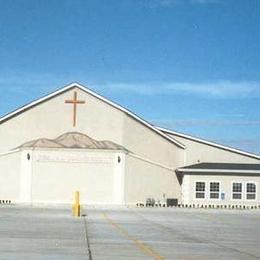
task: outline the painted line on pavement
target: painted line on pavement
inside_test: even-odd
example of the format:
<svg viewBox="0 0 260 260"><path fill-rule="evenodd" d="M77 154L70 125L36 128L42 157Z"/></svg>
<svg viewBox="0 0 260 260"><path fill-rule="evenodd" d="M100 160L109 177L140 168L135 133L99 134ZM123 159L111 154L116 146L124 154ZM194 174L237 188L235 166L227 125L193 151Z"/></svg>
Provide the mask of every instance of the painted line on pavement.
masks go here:
<svg viewBox="0 0 260 260"><path fill-rule="evenodd" d="M106 213L103 213L103 215L107 222L110 224L122 234L129 240L133 241L134 243L139 249L141 251L147 255L152 257L157 260L161 260L166 259L158 253L153 249L152 248L141 241L132 236L120 225L110 218L108 216Z"/></svg>

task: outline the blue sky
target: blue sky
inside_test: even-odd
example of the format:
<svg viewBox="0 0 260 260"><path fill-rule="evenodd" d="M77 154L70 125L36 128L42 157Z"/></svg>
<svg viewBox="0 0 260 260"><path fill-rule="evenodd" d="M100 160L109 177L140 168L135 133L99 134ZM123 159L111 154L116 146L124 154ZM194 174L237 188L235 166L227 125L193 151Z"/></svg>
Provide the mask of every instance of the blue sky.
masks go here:
<svg viewBox="0 0 260 260"><path fill-rule="evenodd" d="M2 115L34 99L46 94L71 82L77 81L93 89L157 125L243 149L260 154L260 15L260 0L124 0L70 1L46 0L6 1L0 0L0 114Z"/></svg>

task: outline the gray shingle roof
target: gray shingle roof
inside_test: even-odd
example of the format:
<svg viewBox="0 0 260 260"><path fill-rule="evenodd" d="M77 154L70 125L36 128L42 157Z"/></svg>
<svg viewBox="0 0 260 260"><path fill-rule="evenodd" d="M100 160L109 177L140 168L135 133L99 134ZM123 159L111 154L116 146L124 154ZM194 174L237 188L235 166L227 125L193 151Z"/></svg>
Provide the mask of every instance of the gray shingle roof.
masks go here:
<svg viewBox="0 0 260 260"><path fill-rule="evenodd" d="M223 170L248 170L252 171L253 170L257 171L259 170L260 172L260 164L250 164L232 163L197 163L199 164L195 164L183 167L179 169L181 172L181 169L205 169L212 170L210 169L218 170L216 169Z"/></svg>

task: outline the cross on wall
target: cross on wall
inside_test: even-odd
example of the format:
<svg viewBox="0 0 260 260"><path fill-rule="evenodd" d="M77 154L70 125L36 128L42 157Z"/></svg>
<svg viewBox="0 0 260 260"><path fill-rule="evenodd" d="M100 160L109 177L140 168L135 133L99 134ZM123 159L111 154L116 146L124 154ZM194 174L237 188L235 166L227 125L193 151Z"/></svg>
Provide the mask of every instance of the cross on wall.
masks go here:
<svg viewBox="0 0 260 260"><path fill-rule="evenodd" d="M74 91L74 95L72 100L65 100L65 103L68 104L72 104L73 106L73 127L77 126L76 125L77 113L77 105L81 104L85 104L85 101L81 100L78 100L77 97L77 93L78 92Z"/></svg>

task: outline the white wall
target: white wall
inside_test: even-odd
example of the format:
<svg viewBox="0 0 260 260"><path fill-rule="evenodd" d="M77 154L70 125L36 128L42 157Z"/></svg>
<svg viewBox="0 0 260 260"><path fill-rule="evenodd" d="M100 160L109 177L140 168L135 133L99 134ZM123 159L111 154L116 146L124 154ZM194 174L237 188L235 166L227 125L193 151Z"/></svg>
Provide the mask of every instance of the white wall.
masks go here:
<svg viewBox="0 0 260 260"><path fill-rule="evenodd" d="M210 175L200 174L193 175L185 174L184 176L182 188L183 196L183 204L215 204L245 205L260 205L260 176L252 176L218 175ZM232 182L242 182L245 190L245 184L248 182L255 182L257 185L257 200L246 200L245 198L242 200L232 200ZM209 192L210 182L220 182L220 194L221 192L225 193L225 200L217 199L209 199ZM206 199L195 199L195 181L206 181Z"/></svg>
<svg viewBox="0 0 260 260"><path fill-rule="evenodd" d="M97 140L109 140L124 146L132 152L141 156L147 157L155 162L160 162L166 164L170 167L177 166L183 163L183 150L171 142L123 112L101 100L76 87L75 87L32 108L0 124L0 141L1 143L0 152L5 152L29 141L40 138L48 138L53 139L64 133L74 131L84 133ZM86 104L78 105L77 110L77 124L74 128L72 123L73 105L63 103L68 99L72 99L75 90L78 94L78 99L85 101Z"/></svg>
<svg viewBox="0 0 260 260"><path fill-rule="evenodd" d="M184 155L184 150L159 135L150 129L133 119L128 116L124 117L124 132L123 145L132 152L136 154L151 160L156 163L161 163L171 168L176 168L183 165Z"/></svg>
<svg viewBox="0 0 260 260"><path fill-rule="evenodd" d="M5 152L33 139L44 138L49 138L53 139L66 132L75 131L84 133L95 139L102 140L104 139L113 141L120 144L122 143L123 118L124 114L120 111L114 108L102 101L88 94L77 88L75 88L50 99L0 124L0 141L1 143L0 152ZM78 99L85 100L86 104L78 105L77 110L77 126L73 127L72 121L73 111L73 105L63 103L68 99L72 99L75 90L78 92Z"/></svg>
<svg viewBox="0 0 260 260"><path fill-rule="evenodd" d="M129 154L126 157L125 189L125 199L127 204L145 203L147 198L152 198L163 201L164 199L163 194L165 194L165 198L176 198L180 199L180 186L177 179L176 175L173 169L168 169L162 166L154 164L138 158L136 158Z"/></svg>
<svg viewBox="0 0 260 260"><path fill-rule="evenodd" d="M19 152L14 152L16 153L12 153L0 156L0 200L10 200L13 202L15 202L19 200L20 182L20 173L21 153Z"/></svg>
<svg viewBox="0 0 260 260"><path fill-rule="evenodd" d="M32 201L35 203L72 203L74 198L74 194L75 190L80 192L81 203L94 204L115 204L121 202L122 198L118 198L123 184L121 178L120 166L119 169L115 164L117 161L117 156L122 154L121 153L98 151L82 151L76 150L65 151L53 150L45 151L34 151L33 161L32 186ZM115 181L115 177L119 179L119 181Z"/></svg>
<svg viewBox="0 0 260 260"><path fill-rule="evenodd" d="M198 142L174 135L168 135L170 136L182 143L186 146L185 153L185 158L184 165L188 165L195 164L201 162L211 162L242 163L260 163L260 160L248 157L248 156L243 155L233 152L222 149Z"/></svg>

